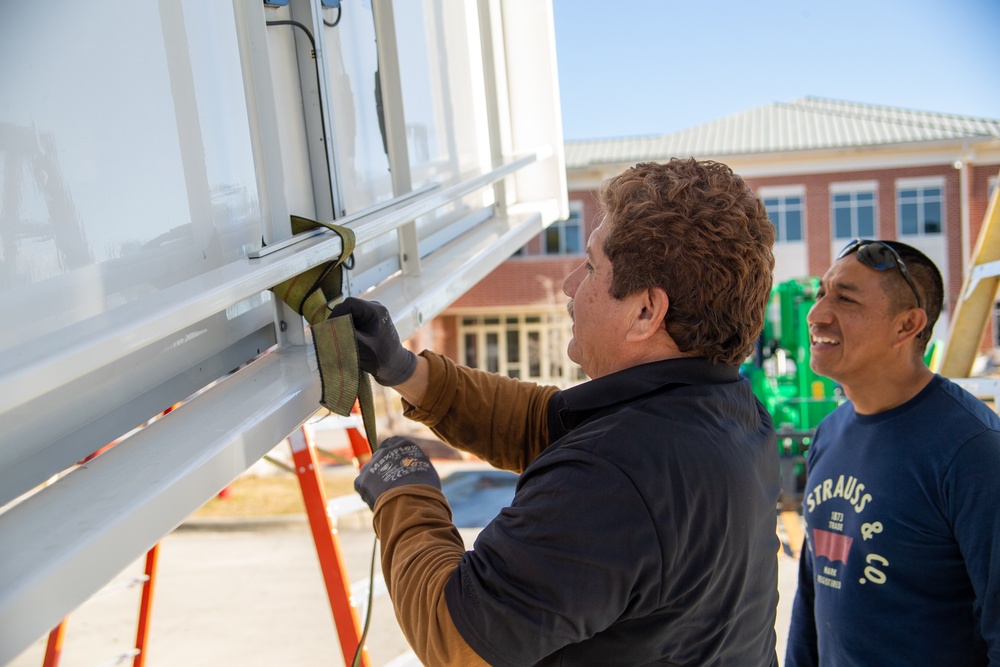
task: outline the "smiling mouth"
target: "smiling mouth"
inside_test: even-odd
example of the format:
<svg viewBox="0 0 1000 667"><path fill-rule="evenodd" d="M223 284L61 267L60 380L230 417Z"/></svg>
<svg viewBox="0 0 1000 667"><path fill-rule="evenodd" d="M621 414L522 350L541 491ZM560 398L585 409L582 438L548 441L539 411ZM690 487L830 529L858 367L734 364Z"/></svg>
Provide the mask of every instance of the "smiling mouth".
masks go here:
<svg viewBox="0 0 1000 667"><path fill-rule="evenodd" d="M840 345L839 341L829 338L822 336L810 335L810 341L813 346L818 345Z"/></svg>

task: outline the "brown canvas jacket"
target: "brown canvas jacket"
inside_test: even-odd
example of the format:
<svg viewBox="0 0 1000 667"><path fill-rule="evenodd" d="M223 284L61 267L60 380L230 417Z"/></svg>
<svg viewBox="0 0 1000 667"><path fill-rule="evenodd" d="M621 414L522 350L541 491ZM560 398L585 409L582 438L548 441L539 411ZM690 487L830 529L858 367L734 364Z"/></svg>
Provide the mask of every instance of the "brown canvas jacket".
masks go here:
<svg viewBox="0 0 1000 667"><path fill-rule="evenodd" d="M408 485L387 491L375 504L374 525L381 544L383 572L399 624L418 658L427 666L487 665L461 637L451 618L444 596L444 586L465 552L464 542L452 522L451 511L441 491L426 485ZM421 354L430 364L429 390L418 407L404 401L404 416L426 425L446 443L477 456L498 468L521 472L549 443L547 415L548 400L559 390L459 366L440 355L427 351Z"/></svg>

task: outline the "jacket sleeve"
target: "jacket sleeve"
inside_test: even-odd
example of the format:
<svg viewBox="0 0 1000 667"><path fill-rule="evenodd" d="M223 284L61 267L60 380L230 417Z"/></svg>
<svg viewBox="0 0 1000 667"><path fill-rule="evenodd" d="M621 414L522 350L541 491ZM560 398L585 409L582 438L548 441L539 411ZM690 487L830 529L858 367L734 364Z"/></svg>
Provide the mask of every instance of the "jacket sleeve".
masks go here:
<svg viewBox="0 0 1000 667"><path fill-rule="evenodd" d="M473 454L499 468L521 473L533 459L550 444L549 421L549 401L559 390L555 387L548 387L460 366L443 356L425 350L421 354L429 363L429 388L419 407L403 401L404 416L428 426L442 440L459 449Z"/></svg>
<svg viewBox="0 0 1000 667"><path fill-rule="evenodd" d="M807 543L801 553L798 585L793 603L791 623L788 635L784 667L816 667L819 663L817 637L814 612L813 561L812 550L807 537Z"/></svg>
<svg viewBox="0 0 1000 667"><path fill-rule="evenodd" d="M799 575L796 593L793 602L791 621L786 644L785 667L817 667L819 660L818 638L815 619L814 560L811 535L811 530L807 528L804 543L800 554ZM817 444L823 430L822 423L817 430L807 457L807 477L811 472L819 452Z"/></svg>
<svg viewBox="0 0 1000 667"><path fill-rule="evenodd" d="M407 640L422 664L446 667L476 667L487 664L460 635L450 615L444 596L444 587L465 552L464 542L452 522L450 509L440 490L424 485L407 485L390 490L379 497L374 510L374 527L381 544L381 560L384 577L398 622Z"/></svg>

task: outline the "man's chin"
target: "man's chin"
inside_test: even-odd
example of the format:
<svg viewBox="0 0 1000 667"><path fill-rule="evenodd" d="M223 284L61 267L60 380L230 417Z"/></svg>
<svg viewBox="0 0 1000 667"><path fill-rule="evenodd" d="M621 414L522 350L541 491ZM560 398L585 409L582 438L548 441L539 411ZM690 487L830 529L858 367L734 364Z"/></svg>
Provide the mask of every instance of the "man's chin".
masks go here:
<svg viewBox="0 0 1000 667"><path fill-rule="evenodd" d="M822 376L839 383L840 381L836 366L831 363L824 363L811 358L809 366L811 370L818 375Z"/></svg>
<svg viewBox="0 0 1000 667"><path fill-rule="evenodd" d="M580 362L576 354L575 338L571 338L567 346L566 352L568 357L573 363L580 364Z"/></svg>

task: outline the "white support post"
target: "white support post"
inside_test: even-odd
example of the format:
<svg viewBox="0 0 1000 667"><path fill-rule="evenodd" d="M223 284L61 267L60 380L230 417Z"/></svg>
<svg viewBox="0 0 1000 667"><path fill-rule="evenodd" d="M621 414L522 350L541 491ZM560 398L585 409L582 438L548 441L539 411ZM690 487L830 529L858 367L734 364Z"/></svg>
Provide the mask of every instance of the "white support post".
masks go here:
<svg viewBox="0 0 1000 667"><path fill-rule="evenodd" d="M500 4L495 0L479 0L478 5L480 31L489 136L493 165L502 164L506 155L511 154L512 148L507 85L507 75L504 54L503 23ZM510 177L494 184L494 192L498 215L507 215L508 200L516 200L516 181Z"/></svg>
<svg viewBox="0 0 1000 667"><path fill-rule="evenodd" d="M241 59L258 192L261 202L261 225L264 243L268 246L292 237L289 213L285 196L278 119L267 42L265 17L262 3L233 0ZM274 325L279 345L301 345L305 342L303 318L282 301L274 299Z"/></svg>
<svg viewBox="0 0 1000 667"><path fill-rule="evenodd" d="M402 93L393 6L390 0L373 0L372 5L376 34L383 117L387 150L394 195L399 196L409 193L412 189ZM420 255L415 221L408 221L398 229L400 268L405 275L420 275Z"/></svg>
<svg viewBox="0 0 1000 667"><path fill-rule="evenodd" d="M404 112L402 101L402 91L393 7L391 0L372 0L372 8L374 19L381 88L382 104L387 150L394 195L399 196L409 193L412 188Z"/></svg>
<svg viewBox="0 0 1000 667"><path fill-rule="evenodd" d="M318 0L291 0L290 5L292 20L302 24L309 30L313 38L312 43L299 27L288 27L294 31L300 84L302 90L315 205L315 216L321 220L332 220L341 216L342 200L336 168L336 136L330 111L332 107L329 92L329 75L322 32L324 28L321 8Z"/></svg>

